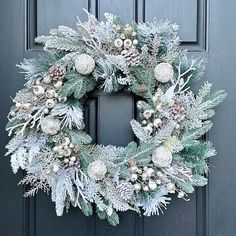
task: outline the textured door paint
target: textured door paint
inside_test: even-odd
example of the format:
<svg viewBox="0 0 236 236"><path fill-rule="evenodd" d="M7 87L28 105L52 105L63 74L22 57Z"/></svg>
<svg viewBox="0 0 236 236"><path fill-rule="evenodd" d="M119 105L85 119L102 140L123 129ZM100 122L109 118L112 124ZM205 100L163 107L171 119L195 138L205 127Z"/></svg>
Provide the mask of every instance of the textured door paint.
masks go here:
<svg viewBox="0 0 236 236"><path fill-rule="evenodd" d="M1 131L0 148L1 152L0 167L0 236L111 236L236 236L236 205L235 201L236 189L236 161L234 148L235 144L235 121L236 107L234 103L236 99L235 61L236 49L236 1L232 0L224 1L218 0L95 0L1 0L0 15L1 30L0 35L0 48L1 107L1 120L0 127ZM22 75L18 74L18 69L14 66L21 61L23 57L30 58L42 53L41 47L35 44L33 40L35 36L48 33L50 28L63 24L71 26L75 25L77 15L85 19L82 8L88 9L96 15L99 19L103 19L103 12L111 12L121 16L128 20L145 21L152 20L154 16L159 19L166 18L176 21L181 26L180 35L183 41L182 47L190 50L189 54L207 57L209 62L205 76L207 80L214 82L214 88L224 88L229 94L226 100L217 110L217 114L214 118L215 126L207 137L216 145L218 152L217 158L212 159L209 164L211 168L208 187L198 189L194 194L190 195L191 201L187 202L177 199L173 200L164 215L146 218L130 212L121 214L120 225L116 227L109 226L106 222L98 220L95 216L88 218L82 215L79 209L73 209L62 217L56 217L53 204L47 195L40 193L36 198L26 199L22 197L24 187L16 186L23 173L15 175L11 173L8 157L3 158L5 151L4 147L8 139L4 127L7 121L6 117L11 103L10 96L14 96L16 91L21 88L24 82ZM129 95L120 93L112 95L106 95L101 92L96 92L89 97L86 113L86 128L96 142L104 144L125 145L134 138L128 121L136 115L135 104L135 98Z"/></svg>

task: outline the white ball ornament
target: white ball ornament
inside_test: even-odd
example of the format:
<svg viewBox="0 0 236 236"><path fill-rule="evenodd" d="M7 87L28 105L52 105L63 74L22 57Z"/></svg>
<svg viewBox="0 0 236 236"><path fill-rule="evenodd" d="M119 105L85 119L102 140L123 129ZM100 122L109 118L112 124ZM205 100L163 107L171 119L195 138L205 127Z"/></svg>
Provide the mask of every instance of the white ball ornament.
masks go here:
<svg viewBox="0 0 236 236"><path fill-rule="evenodd" d="M41 128L43 132L50 135L54 135L58 133L60 130L60 122L59 120L54 118L50 116L48 116L44 117L41 121Z"/></svg>
<svg viewBox="0 0 236 236"><path fill-rule="evenodd" d="M163 83L169 82L173 77L174 75L174 71L172 65L168 63L161 63L157 65L154 70L154 75L157 81Z"/></svg>
<svg viewBox="0 0 236 236"><path fill-rule="evenodd" d="M156 149L153 153L152 158L152 162L153 162L155 166L162 168L162 167L166 167L170 165L172 161L172 153L167 149L163 146L161 146L157 148Z"/></svg>
<svg viewBox="0 0 236 236"><path fill-rule="evenodd" d="M105 164L101 161L100 160L96 160L89 164L87 171L90 178L94 180L102 180L105 176L106 172L107 174L107 169Z"/></svg>
<svg viewBox="0 0 236 236"><path fill-rule="evenodd" d="M93 71L95 67L95 62L94 60L90 55L86 54L81 54L77 56L75 60L75 68L78 73L85 75L91 74Z"/></svg>

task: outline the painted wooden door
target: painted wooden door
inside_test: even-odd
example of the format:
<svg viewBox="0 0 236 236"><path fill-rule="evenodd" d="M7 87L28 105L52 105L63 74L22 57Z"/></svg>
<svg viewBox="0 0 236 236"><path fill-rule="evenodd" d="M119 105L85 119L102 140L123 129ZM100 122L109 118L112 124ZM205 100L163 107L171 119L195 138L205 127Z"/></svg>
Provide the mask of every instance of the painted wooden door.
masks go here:
<svg viewBox="0 0 236 236"><path fill-rule="evenodd" d="M210 81L214 81L215 88L224 88L230 94L222 106L214 119L216 125L207 137L214 142L218 150L218 157L208 162L211 168L208 187L199 189L192 195L190 203L175 198L164 215L146 218L130 212L121 214L120 226L114 227L110 226L105 222L98 220L95 216L88 218L82 215L79 209L71 209L69 214L59 217L55 216L54 206L51 202L49 197L41 193L35 198L25 200L22 196L24 189L16 185L22 174L14 176L11 172L8 158L0 158L0 236L7 236L104 236L186 236L236 236L236 203L235 199L236 191L235 128L235 121L236 107L234 103L236 99L235 63L236 47L236 1L232 0L224 1L218 0L100 0L1 0L0 11L0 22L1 26L0 39L0 72L1 84L0 89L1 99L1 120L0 125L1 131L0 148L2 157L5 151L4 147L8 139L4 129L7 113L11 104L10 96L14 96L15 92L22 87L24 82L15 65L23 59L36 56L43 50L33 42L37 35L47 34L50 28L63 24L74 26L77 15L84 18L82 7L92 12L101 20L104 12L110 12L122 16L127 20L144 21L151 20L155 17L160 18L167 18L176 22L181 26L180 35L183 42L181 47L189 49L189 54L198 55L208 57L209 64L204 78ZM137 114L134 107L135 98L124 94L112 95L107 95L97 92L89 100L86 116L87 128L96 143L124 145L134 138L128 121Z"/></svg>

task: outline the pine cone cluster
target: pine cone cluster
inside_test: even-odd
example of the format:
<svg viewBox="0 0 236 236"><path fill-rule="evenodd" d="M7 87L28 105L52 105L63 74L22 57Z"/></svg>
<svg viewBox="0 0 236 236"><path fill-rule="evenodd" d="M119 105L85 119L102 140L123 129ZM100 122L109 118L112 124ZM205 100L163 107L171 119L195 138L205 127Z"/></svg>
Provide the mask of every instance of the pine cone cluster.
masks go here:
<svg viewBox="0 0 236 236"><path fill-rule="evenodd" d="M123 50L121 54L123 55L127 62L128 66L136 66L140 64L141 62L141 58L140 54L137 49L133 48L132 48L128 50Z"/></svg>
<svg viewBox="0 0 236 236"><path fill-rule="evenodd" d="M184 107L178 104L174 104L171 108L171 117L174 119L178 121L180 121L184 120L186 116L186 112Z"/></svg>
<svg viewBox="0 0 236 236"><path fill-rule="evenodd" d="M132 184L128 182L124 181L121 181L117 186L116 188L118 193L123 200L127 200L132 198L130 197L132 197L134 193L134 189Z"/></svg>
<svg viewBox="0 0 236 236"><path fill-rule="evenodd" d="M55 81L61 80L65 77L66 71L65 67L61 65L57 64L56 64L52 66L48 69L48 74L54 82Z"/></svg>

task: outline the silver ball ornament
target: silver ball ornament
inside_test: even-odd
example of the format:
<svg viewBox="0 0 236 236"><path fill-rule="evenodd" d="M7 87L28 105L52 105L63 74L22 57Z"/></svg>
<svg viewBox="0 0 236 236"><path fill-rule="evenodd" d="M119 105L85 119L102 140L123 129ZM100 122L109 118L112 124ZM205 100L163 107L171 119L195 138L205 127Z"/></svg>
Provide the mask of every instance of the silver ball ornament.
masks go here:
<svg viewBox="0 0 236 236"><path fill-rule="evenodd" d="M91 74L93 71L95 67L95 62L94 60L90 55L86 54L81 54L77 56L75 60L75 68L78 73L85 75Z"/></svg>

